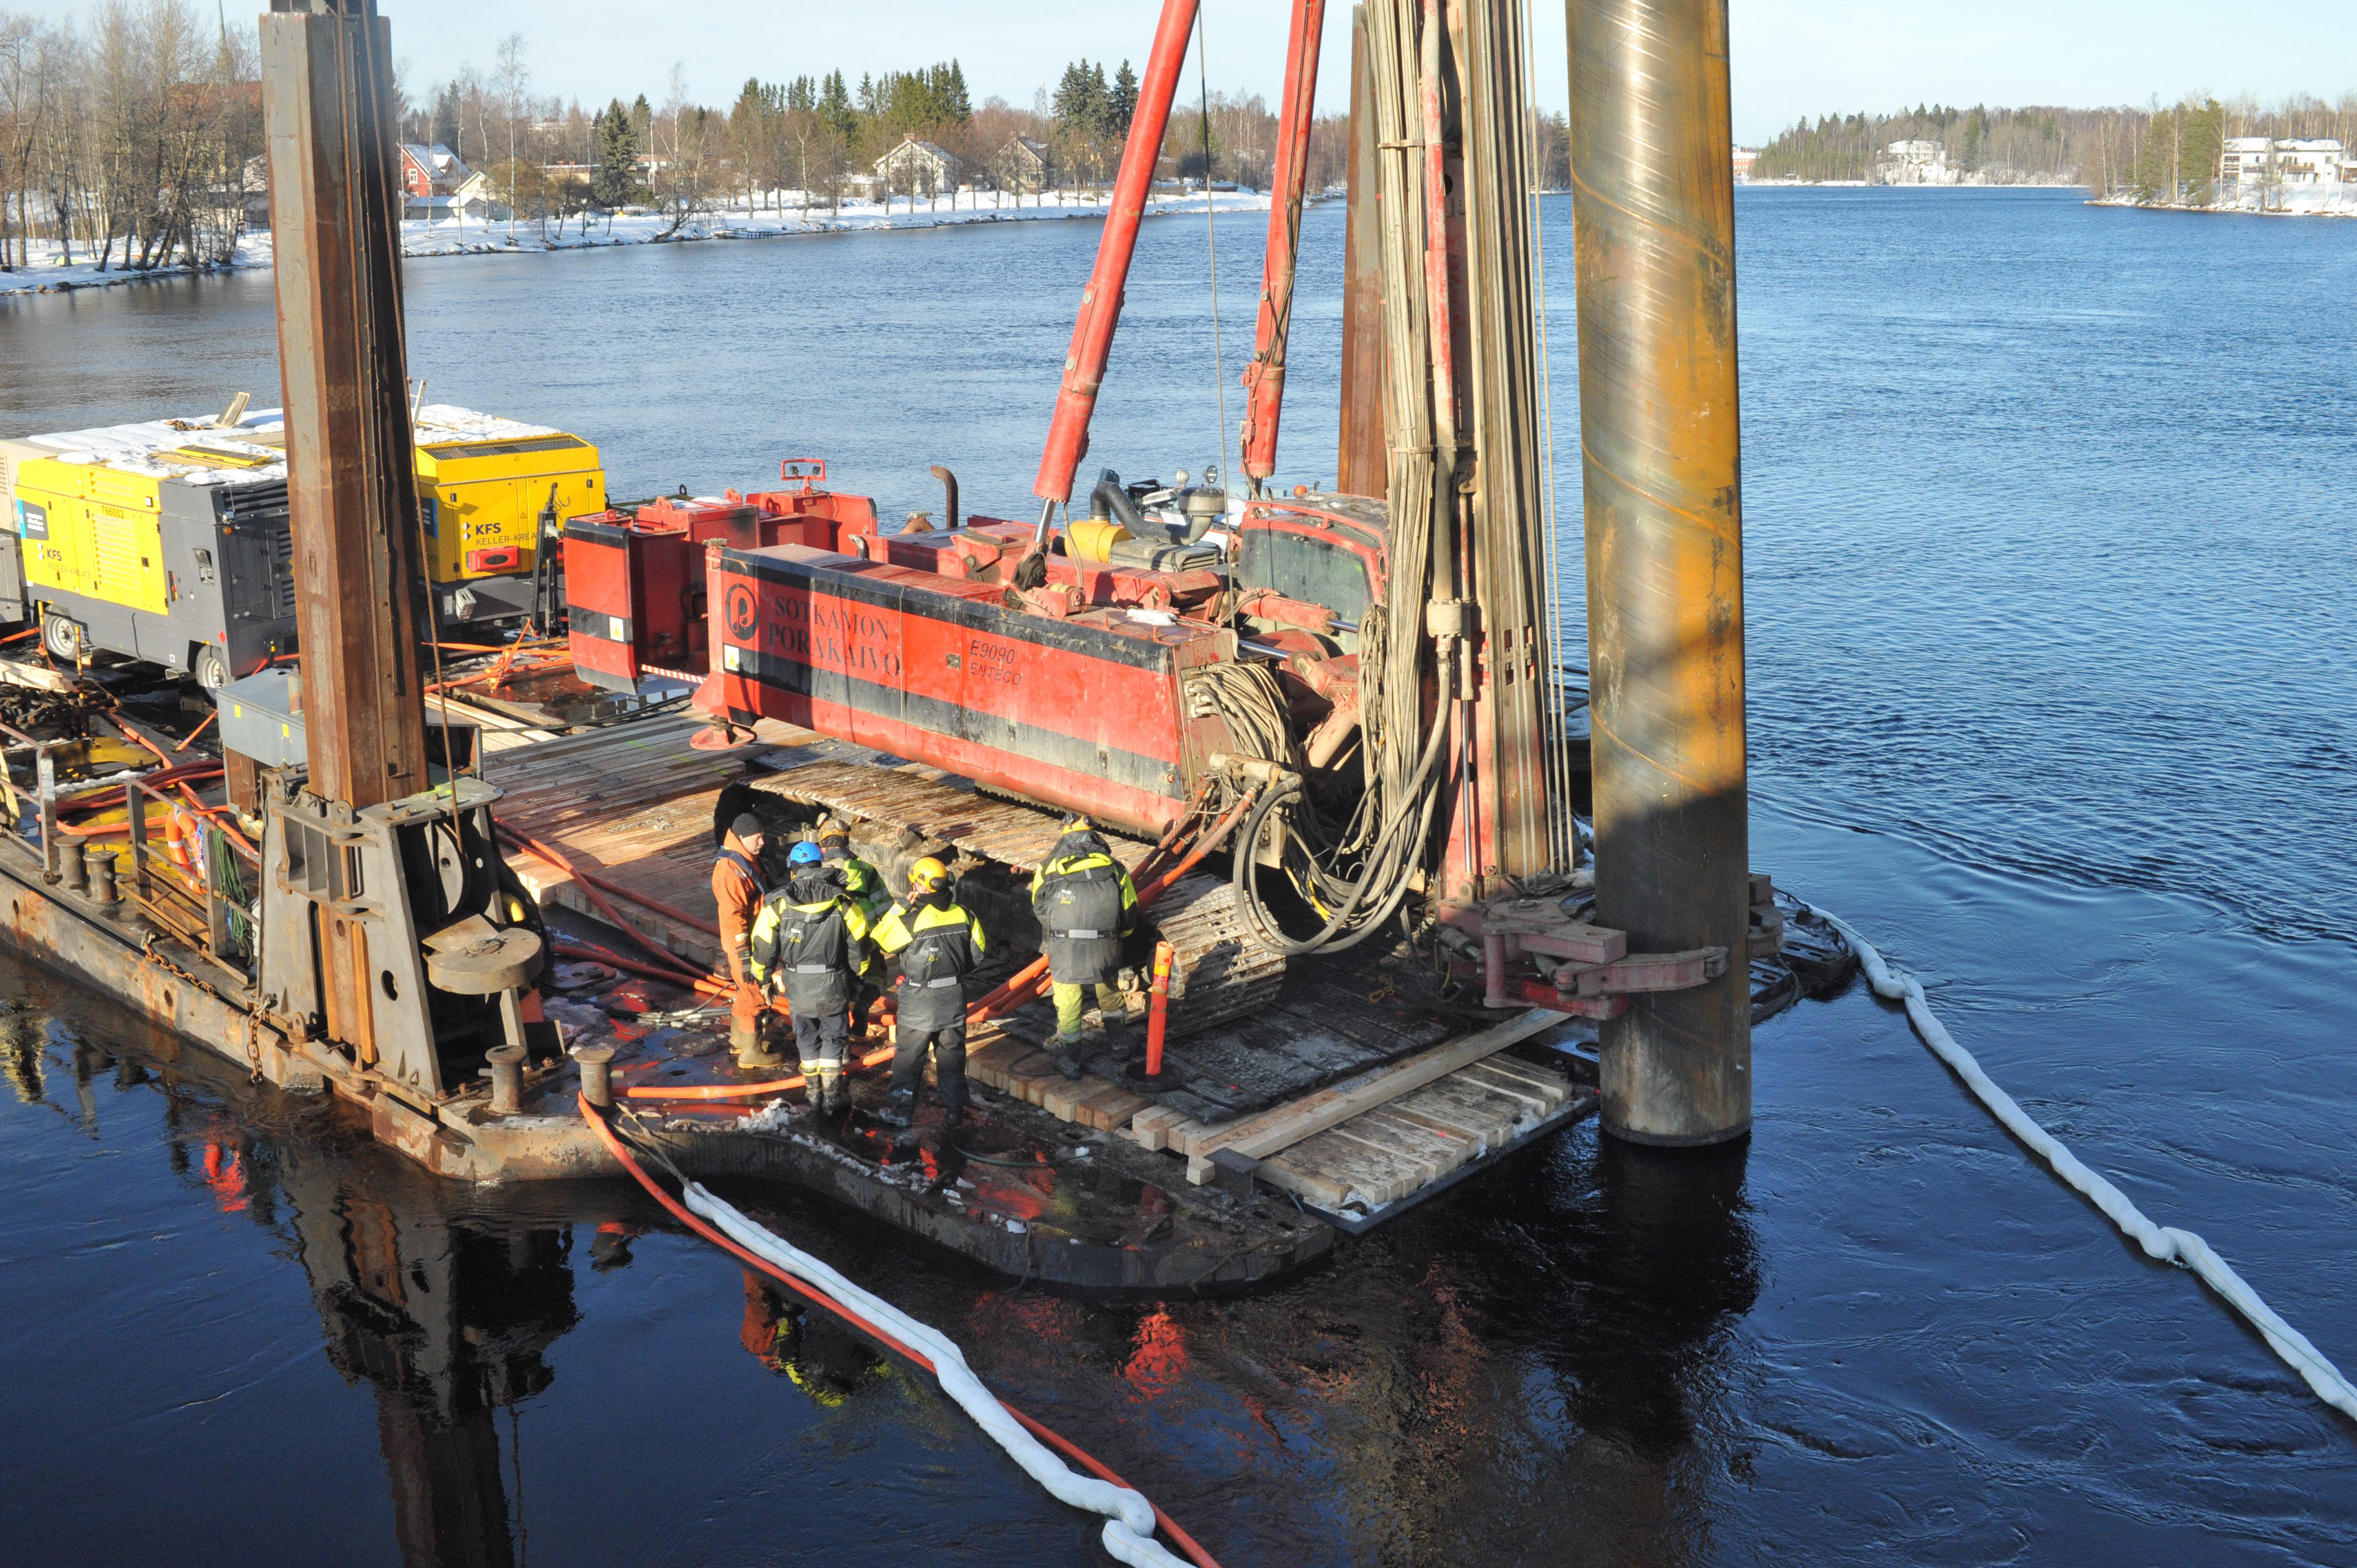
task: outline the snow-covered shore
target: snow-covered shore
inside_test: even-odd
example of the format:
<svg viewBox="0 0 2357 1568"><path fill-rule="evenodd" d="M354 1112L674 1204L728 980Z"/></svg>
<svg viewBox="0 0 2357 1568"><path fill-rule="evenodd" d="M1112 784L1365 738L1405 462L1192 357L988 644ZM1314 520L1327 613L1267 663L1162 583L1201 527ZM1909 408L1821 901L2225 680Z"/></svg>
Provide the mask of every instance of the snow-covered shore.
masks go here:
<svg viewBox="0 0 2357 1568"><path fill-rule="evenodd" d="M962 191L933 205L920 199L912 211L905 203L845 202L837 209L788 205L780 211L738 205L716 210L673 231L670 219L656 215L620 215L592 220L585 233L575 220L561 226L518 220L511 236L507 221L404 221L402 249L406 259L468 254L535 254L619 245L778 238L935 228L980 223L1102 219L1110 206L1105 199L1071 193L1046 193L993 205L990 192ZM35 242L30 266L0 274L0 295L65 291L190 275L185 264L136 272L117 264L102 272L89 261L63 263L53 243ZM259 232L241 239L233 260L208 272L267 268L274 263L270 235ZM1268 197L1247 191L1212 193L1215 212L1266 212ZM1160 197L1147 205L1147 216L1202 213L1205 197L1197 194Z"/></svg>
<svg viewBox="0 0 2357 1568"><path fill-rule="evenodd" d="M2093 199L2089 205L2143 209L2159 211L2219 213L2272 216L2357 218L2357 185L2285 185L2269 194L2263 208L2261 192L2245 192L2208 206L2137 201L2125 195Z"/></svg>

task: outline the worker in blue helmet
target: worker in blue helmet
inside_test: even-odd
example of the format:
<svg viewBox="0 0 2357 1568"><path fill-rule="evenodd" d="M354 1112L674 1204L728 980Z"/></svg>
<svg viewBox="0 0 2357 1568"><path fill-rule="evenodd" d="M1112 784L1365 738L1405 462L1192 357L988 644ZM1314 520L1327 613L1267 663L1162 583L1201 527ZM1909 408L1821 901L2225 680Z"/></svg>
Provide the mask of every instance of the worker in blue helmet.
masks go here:
<svg viewBox="0 0 2357 1568"><path fill-rule="evenodd" d="M781 990L791 1011L794 1035L811 1108L823 1115L849 1107L843 1074L847 1044L846 1012L859 979L870 966L869 918L864 907L846 891L838 867L824 863L818 844L806 842L795 845L789 856L789 882L767 897L751 931L750 963L756 980Z"/></svg>

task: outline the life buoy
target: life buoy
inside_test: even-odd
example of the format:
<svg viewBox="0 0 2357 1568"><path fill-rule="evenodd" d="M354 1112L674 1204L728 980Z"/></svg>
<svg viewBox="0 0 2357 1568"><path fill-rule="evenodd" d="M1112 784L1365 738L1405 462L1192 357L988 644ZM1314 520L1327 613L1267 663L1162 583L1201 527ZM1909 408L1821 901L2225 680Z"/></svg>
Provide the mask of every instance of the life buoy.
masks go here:
<svg viewBox="0 0 2357 1568"><path fill-rule="evenodd" d="M169 859L183 874L192 878L198 875L198 854L201 824L194 812L184 805L175 805L168 816L165 831L165 849Z"/></svg>

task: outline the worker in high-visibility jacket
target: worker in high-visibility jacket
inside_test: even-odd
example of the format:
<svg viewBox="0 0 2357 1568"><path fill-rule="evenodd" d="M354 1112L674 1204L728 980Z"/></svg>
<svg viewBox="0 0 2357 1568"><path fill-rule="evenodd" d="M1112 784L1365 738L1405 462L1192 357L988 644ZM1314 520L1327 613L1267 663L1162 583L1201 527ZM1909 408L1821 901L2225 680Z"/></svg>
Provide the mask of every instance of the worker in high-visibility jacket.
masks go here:
<svg viewBox="0 0 2357 1568"><path fill-rule="evenodd" d="M846 894L860 907L872 925L880 920L894 903L887 880L872 865L852 852L846 829L839 821L830 820L821 827L814 837L823 863L839 871ZM882 993L880 986L865 978L855 988L848 1020L849 1034L853 1039L865 1038L870 1009Z"/></svg>
<svg viewBox="0 0 2357 1568"><path fill-rule="evenodd" d="M1067 817L1060 836L1031 883L1031 907L1040 924L1049 968L1059 1030L1052 1052L1053 1064L1069 1079L1082 1078L1084 1069L1075 1052L1082 1041L1083 987L1094 986L1108 1041L1117 1042L1126 1034L1126 998L1110 983L1119 968L1123 941L1134 926L1138 897L1130 876L1084 816Z"/></svg>
<svg viewBox="0 0 2357 1568"><path fill-rule="evenodd" d="M874 940L879 953L898 956L901 972L891 1084L881 1121L897 1127L910 1126L928 1048L933 1052L938 1092L950 1124L963 1119L966 1101L964 1071L966 980L981 964L986 947L982 923L954 899L944 864L928 855L911 866L907 903L891 907L875 929Z"/></svg>
<svg viewBox="0 0 2357 1568"><path fill-rule="evenodd" d="M868 967L870 926L864 909L845 892L838 869L823 864L818 845L798 843L790 855L791 881L766 897L753 925L750 947L751 968L758 981L777 986L788 1001L810 1108L823 1114L848 1107L842 1076L847 1042L846 1014L856 982Z"/></svg>
<svg viewBox="0 0 2357 1568"><path fill-rule="evenodd" d="M737 815L725 834L713 868L712 888L717 908L720 938L734 984L729 1038L738 1066L748 1071L781 1067L783 1060L761 1038L761 1025L768 1009L762 989L750 970L749 949L751 929L761 903L771 889L761 858L766 843L764 824L750 812Z"/></svg>

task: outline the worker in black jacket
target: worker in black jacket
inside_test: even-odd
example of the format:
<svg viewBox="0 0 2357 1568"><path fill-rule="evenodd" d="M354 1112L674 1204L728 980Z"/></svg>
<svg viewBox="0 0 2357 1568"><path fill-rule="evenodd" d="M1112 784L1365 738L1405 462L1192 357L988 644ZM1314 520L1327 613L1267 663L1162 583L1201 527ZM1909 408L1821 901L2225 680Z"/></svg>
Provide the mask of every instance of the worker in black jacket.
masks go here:
<svg viewBox="0 0 2357 1568"><path fill-rule="evenodd" d="M789 858L792 879L765 898L752 929L750 961L756 981L781 989L791 1011L794 1034L811 1109L825 1114L849 1104L842 1079L847 1039L846 1013L859 977L867 970L869 925L865 909L848 895L835 868L822 864L818 846L806 843L795 846Z"/></svg>
<svg viewBox="0 0 2357 1568"><path fill-rule="evenodd" d="M898 1004L892 1078L887 1105L878 1119L892 1126L909 1127L929 1047L933 1051L938 1091L951 1125L962 1120L965 1105L965 980L981 964L986 947L982 923L956 901L949 886L948 870L940 860L927 855L911 866L908 903L890 908L875 929L874 940L879 953L898 956L902 974Z"/></svg>
<svg viewBox="0 0 2357 1568"><path fill-rule="evenodd" d="M1137 897L1131 877L1085 817L1075 814L1065 821L1061 836L1036 872L1031 886L1032 910L1039 921L1049 963L1059 1029L1051 1058L1066 1078L1079 1079L1084 1070L1075 1052L1082 1040L1082 987L1094 986L1108 1039L1116 1041L1125 1035L1127 1001L1110 983L1119 968L1123 941L1134 926Z"/></svg>

